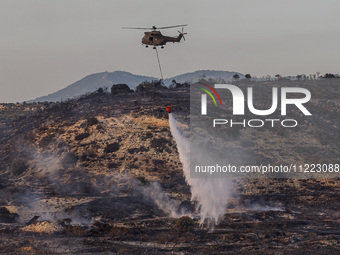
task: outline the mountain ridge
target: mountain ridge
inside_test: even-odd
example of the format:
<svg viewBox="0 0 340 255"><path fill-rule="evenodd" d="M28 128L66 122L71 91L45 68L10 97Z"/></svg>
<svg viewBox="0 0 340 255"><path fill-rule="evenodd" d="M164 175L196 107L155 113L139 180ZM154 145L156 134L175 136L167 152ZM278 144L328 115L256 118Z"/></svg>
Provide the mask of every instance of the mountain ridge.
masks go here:
<svg viewBox="0 0 340 255"><path fill-rule="evenodd" d="M129 85L130 88L135 89L141 82L148 81L156 80L160 79L155 77L149 76L137 75L124 71L117 71L109 72L104 72L96 73L88 75L81 79L69 85L64 88L52 93L45 96L38 97L32 100L28 101L29 103L36 102L42 102L47 101L51 102L62 101L80 96L84 94L93 92L100 88L106 87L109 88L114 84L123 83ZM198 81L203 75L206 79L213 78L222 79L226 81L230 80L234 74L238 74L241 77L245 76L238 72L225 71L207 70L197 70L197 71L181 74L164 80L165 85L169 86L172 82L173 79L180 83L186 82L193 83Z"/></svg>

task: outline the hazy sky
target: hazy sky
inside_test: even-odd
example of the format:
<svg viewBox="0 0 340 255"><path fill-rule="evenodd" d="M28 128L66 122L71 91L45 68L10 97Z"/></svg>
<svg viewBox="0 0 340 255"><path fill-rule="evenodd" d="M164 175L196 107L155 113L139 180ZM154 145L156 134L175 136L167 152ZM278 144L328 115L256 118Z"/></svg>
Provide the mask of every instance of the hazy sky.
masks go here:
<svg viewBox="0 0 340 255"><path fill-rule="evenodd" d="M159 51L165 78L192 71L204 69L234 71L260 76L277 74L289 75L333 72L340 73L340 0L200 0L74 0L0 0L0 102L14 102L33 99L56 91L90 74L99 72L121 70L138 74L160 77L155 51L151 47L147 49L141 45L143 30L121 30L123 26L144 27L188 24L186 41L178 44L168 44L165 48ZM165 35L177 36L177 29L162 30Z"/></svg>

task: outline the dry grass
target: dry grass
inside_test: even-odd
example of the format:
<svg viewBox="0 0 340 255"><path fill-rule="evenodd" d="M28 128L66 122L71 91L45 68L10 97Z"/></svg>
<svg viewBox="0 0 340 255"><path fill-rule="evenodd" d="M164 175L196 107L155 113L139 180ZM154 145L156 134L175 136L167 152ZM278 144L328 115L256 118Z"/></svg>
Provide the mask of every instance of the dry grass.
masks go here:
<svg viewBox="0 0 340 255"><path fill-rule="evenodd" d="M144 125L149 126L165 127L169 127L169 123L167 119L160 119L153 116L144 116L142 117L136 118L135 121Z"/></svg>

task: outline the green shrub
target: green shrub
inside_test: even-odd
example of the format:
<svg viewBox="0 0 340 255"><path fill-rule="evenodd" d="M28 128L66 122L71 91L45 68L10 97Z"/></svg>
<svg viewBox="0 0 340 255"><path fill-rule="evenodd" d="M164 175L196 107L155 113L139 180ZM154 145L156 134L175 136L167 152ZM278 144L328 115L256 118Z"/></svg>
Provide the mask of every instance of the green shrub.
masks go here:
<svg viewBox="0 0 340 255"><path fill-rule="evenodd" d="M28 165L26 161L22 159L17 159L12 162L11 170L12 168L12 174L15 175L19 175L26 171L28 169Z"/></svg>

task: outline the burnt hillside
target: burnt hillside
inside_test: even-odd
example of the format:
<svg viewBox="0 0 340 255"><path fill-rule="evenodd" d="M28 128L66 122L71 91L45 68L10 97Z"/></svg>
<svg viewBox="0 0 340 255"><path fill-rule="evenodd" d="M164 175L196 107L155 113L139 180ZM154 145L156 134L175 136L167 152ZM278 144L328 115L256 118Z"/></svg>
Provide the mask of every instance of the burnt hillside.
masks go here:
<svg viewBox="0 0 340 255"><path fill-rule="evenodd" d="M198 211L191 199L190 189L184 178L176 144L170 133L166 105L171 105L175 116L187 129L190 111L189 106L189 88L155 90L150 92L126 93L114 95L101 91L64 102L25 105L26 112L18 105L2 112L11 118L1 118L0 158L0 245L2 252L9 254L98 254L102 253L153 254L193 253L214 254L269 254L282 253L304 254L308 252L334 254L339 253L339 179L254 179L233 181L233 193L222 221L214 231L199 227ZM321 109L326 115L327 104L331 107L330 116L339 116L333 100L324 99L323 104L313 104L313 110ZM266 150L281 154L286 154L285 148L279 148L273 143L266 143ZM262 136L241 146L256 147L255 142L265 140L266 133ZM314 143L328 142L329 136L325 133ZM310 146L301 144L301 148L308 154ZM286 135L276 132L274 137ZM330 126L331 131L337 128Z"/></svg>

